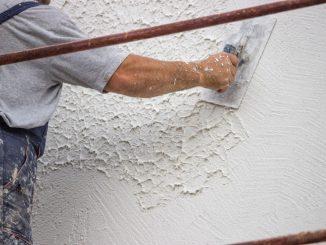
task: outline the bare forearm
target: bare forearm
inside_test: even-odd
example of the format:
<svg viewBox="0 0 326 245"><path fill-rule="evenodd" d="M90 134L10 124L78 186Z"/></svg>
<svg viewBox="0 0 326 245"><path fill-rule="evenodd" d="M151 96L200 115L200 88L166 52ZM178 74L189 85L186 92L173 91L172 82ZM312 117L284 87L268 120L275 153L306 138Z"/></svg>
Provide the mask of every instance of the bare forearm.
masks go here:
<svg viewBox="0 0 326 245"><path fill-rule="evenodd" d="M236 72L236 68L239 61L235 55L222 53L211 55L207 58L203 60L195 62L169 61L162 61L135 55L129 55L113 75L103 91L108 92L112 92L134 97L141 97L145 98L157 96L172 92L188 89L199 86L222 92L226 90L234 80Z"/></svg>
<svg viewBox="0 0 326 245"><path fill-rule="evenodd" d="M188 63L180 61L161 61L145 57L134 55L129 55L112 77L105 89L106 92L113 92L134 97L142 97L144 98L157 96L168 93L191 88L199 85L200 74L197 69L197 65L194 63Z"/></svg>

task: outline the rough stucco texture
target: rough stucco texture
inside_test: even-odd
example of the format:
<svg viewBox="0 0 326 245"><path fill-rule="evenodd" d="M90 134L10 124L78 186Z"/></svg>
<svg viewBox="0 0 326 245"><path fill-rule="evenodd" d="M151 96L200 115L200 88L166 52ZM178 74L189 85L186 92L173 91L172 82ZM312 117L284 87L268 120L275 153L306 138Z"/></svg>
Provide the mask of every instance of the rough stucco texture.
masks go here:
<svg viewBox="0 0 326 245"><path fill-rule="evenodd" d="M240 110L234 111L200 101L198 89L168 95L152 99L141 100L110 94L104 96L87 89L65 86L60 105L51 123L46 154L39 164L38 182L35 196L33 224L35 244L223 244L326 227L326 86L325 79L326 50L326 26L325 5L273 16L278 21ZM216 1L198 0L182 1L84 0L72 1L54 0L53 5L63 9L91 36L113 33L221 12L271 1ZM219 44L232 29L230 24L124 45L120 47L131 52L166 60L191 60L200 59L220 49Z"/></svg>

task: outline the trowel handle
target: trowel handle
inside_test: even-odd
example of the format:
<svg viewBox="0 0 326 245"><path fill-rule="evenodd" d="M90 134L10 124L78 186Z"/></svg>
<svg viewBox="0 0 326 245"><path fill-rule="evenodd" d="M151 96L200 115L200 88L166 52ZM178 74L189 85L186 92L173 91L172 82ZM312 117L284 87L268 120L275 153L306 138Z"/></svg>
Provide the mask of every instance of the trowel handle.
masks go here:
<svg viewBox="0 0 326 245"><path fill-rule="evenodd" d="M237 56L238 56L238 53L236 47L230 44L226 44L223 50L224 52L233 54Z"/></svg>

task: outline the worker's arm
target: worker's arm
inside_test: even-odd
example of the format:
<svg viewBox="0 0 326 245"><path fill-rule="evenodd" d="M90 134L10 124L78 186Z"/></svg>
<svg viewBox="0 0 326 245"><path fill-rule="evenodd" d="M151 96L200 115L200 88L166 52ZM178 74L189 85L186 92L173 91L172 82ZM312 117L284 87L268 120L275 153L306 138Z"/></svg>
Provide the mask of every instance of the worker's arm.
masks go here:
<svg viewBox="0 0 326 245"><path fill-rule="evenodd" d="M218 91L225 91L234 79L238 62L236 56L225 53L221 53L210 56L204 60L196 62L168 61L161 61L145 57L134 55L129 55L113 75L105 87L104 92L112 92L134 97L141 97L145 98L157 96L172 92L188 89L198 86L209 88Z"/></svg>

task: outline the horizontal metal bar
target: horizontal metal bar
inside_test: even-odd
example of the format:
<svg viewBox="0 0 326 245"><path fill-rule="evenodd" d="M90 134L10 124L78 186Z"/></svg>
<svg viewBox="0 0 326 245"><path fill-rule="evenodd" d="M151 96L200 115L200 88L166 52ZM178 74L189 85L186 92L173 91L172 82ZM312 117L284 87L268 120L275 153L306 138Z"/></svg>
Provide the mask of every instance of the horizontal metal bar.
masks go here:
<svg viewBox="0 0 326 245"><path fill-rule="evenodd" d="M32 49L23 51L0 55L0 65L10 64L14 63L59 55L81 51L129 42L161 36L176 33L222 24L267 15L300 8L326 3L326 0L287 0L277 2L233 11L209 16L203 17L152 27L111 35L72 42Z"/></svg>

